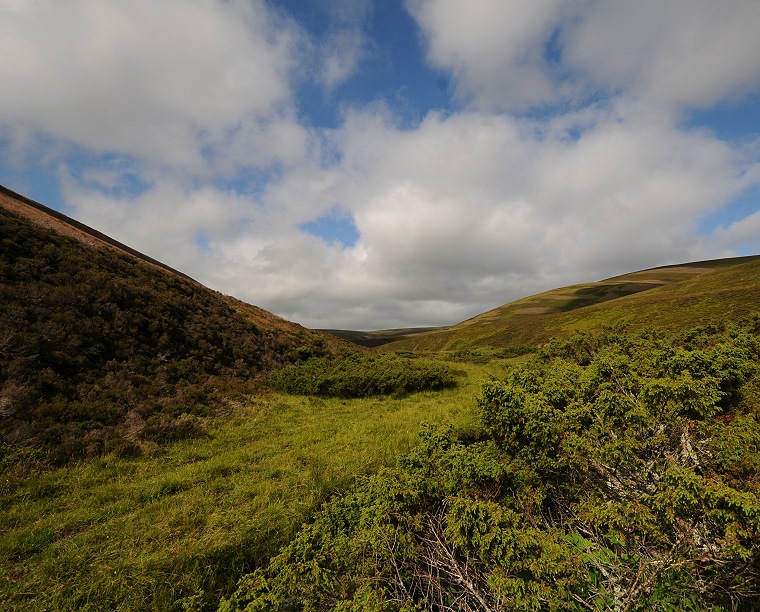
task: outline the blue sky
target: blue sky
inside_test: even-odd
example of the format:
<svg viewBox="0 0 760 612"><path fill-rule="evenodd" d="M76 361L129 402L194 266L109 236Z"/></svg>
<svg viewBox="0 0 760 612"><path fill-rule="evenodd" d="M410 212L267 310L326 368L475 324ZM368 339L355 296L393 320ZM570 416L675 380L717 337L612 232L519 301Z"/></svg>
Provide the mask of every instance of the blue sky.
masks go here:
<svg viewBox="0 0 760 612"><path fill-rule="evenodd" d="M70 215L220 290L308 326L361 329L450 324L537 291L673 262L760 253L760 4L754 0L396 0L41 0L0 0L0 83L0 183Z"/></svg>

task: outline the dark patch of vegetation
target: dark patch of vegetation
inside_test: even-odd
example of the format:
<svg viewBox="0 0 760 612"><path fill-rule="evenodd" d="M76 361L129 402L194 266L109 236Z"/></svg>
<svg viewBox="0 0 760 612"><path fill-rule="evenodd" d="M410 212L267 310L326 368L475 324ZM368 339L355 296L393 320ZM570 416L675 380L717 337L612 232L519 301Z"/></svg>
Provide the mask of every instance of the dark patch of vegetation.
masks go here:
<svg viewBox="0 0 760 612"><path fill-rule="evenodd" d="M653 268L650 270L665 270L675 268L718 268L742 264L758 259L759 255L750 255L748 256L740 256L736 257L707 260L694 261L677 264L670 264Z"/></svg>
<svg viewBox="0 0 760 612"><path fill-rule="evenodd" d="M291 394L346 398L356 398L387 395L400 395L422 391L435 391L453 387L456 381L454 374L450 369L442 364L387 355L350 357L339 360L313 359L298 365L289 366L271 373L269 377L270 382L276 389Z"/></svg>
<svg viewBox="0 0 760 612"><path fill-rule="evenodd" d="M42 449L55 463L112 452L129 456L164 441L205 434L204 417L255 388L257 377L275 367L300 361L306 355L325 355L331 350L322 336L294 325L271 328L255 323L252 309L188 280L107 248L97 249L45 229L0 209L0 430L0 457L6 462L23 461L29 449Z"/></svg>
<svg viewBox="0 0 760 612"><path fill-rule="evenodd" d="M574 297L561 304L557 307L557 312L567 312L595 304L599 304L608 301L660 287L662 283L620 282L615 283L598 283L593 286L580 289L576 291Z"/></svg>
<svg viewBox="0 0 760 612"><path fill-rule="evenodd" d="M757 410L759 394L760 318L753 317L740 326L701 327L672 338L660 332L584 334L543 347L527 364L511 369L505 379L485 382L477 400L482 426L478 435L459 436L450 428L426 428L420 445L396 468L382 470L326 504L267 567L242 578L236 594L221 603L220 610L485 610L753 610L760 596L760 427Z"/></svg>

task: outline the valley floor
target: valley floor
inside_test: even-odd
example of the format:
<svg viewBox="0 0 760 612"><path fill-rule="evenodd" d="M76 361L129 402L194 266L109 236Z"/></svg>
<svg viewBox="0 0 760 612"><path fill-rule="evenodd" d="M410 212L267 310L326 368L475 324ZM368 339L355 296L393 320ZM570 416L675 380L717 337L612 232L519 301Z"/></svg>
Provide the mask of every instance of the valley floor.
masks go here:
<svg viewBox="0 0 760 612"><path fill-rule="evenodd" d="M171 444L155 455L130 459L107 457L52 470L22 472L6 469L0 473L0 599L2 610L167 610L201 599L211 605L233 589L238 578L265 562L325 498L348 487L356 477L390 464L416 444L422 423L449 423L462 430L475 427L474 400L482 380L503 370L503 361L486 364L453 364L460 381L455 390L414 394L406 397L351 400L305 398L278 394L257 396L218 419L208 437Z"/></svg>

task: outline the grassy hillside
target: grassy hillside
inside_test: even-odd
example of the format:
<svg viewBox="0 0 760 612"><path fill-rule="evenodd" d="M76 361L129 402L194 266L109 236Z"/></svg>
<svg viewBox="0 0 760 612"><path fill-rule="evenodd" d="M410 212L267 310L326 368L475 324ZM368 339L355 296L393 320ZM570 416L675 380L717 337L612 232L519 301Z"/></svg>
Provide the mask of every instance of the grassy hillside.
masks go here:
<svg viewBox="0 0 760 612"><path fill-rule="evenodd" d="M515 353L529 349L555 336L566 337L575 330L598 330L605 326L627 325L633 330L648 326L669 330L676 330L742 316L760 308L760 257L753 256L667 266L628 274L593 283L582 284L553 290L515 301L448 328L407 336L384 346L382 350L449 351L468 350L483 347L506 349Z"/></svg>
<svg viewBox="0 0 760 612"><path fill-rule="evenodd" d="M25 457L62 462L75 458L113 453L128 455L152 450L158 444L182 437L204 435L207 416L228 409L231 403L252 391L268 370L315 355L322 356L351 350L337 339L294 325L262 310L215 292L112 241L104 240L80 224L70 226L62 215L49 216L43 208L2 193L0 197L0 380L0 456L5 461L25 461Z"/></svg>

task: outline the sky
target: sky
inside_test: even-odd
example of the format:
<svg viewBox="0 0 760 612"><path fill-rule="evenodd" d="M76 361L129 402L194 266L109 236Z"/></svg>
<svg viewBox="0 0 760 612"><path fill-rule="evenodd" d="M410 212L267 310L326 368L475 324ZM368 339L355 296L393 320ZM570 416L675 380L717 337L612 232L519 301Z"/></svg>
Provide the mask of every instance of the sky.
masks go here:
<svg viewBox="0 0 760 612"><path fill-rule="evenodd" d="M221 291L309 327L365 330L453 324L510 301L549 289L665 264L760 253L760 4L754 0L210 0L0 0L0 183L95 228Z"/></svg>

